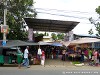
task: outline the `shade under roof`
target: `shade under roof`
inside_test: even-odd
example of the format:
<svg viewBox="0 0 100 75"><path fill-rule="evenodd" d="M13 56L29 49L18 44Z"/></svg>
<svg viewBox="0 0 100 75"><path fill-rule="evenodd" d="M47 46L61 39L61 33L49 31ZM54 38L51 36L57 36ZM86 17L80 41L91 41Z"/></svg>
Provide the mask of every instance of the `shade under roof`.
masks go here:
<svg viewBox="0 0 100 75"><path fill-rule="evenodd" d="M54 32L58 32L65 33L70 31L80 22L70 21L66 21L56 20L42 19L29 18L25 18L25 20L29 28L33 28L34 31L43 31Z"/></svg>

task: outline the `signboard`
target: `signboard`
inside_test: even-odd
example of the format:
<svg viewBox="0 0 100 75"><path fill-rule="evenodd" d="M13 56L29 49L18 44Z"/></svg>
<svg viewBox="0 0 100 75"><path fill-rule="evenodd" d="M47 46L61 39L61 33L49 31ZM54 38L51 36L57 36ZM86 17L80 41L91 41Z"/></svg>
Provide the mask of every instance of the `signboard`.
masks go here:
<svg viewBox="0 0 100 75"><path fill-rule="evenodd" d="M6 46L6 41L4 39L2 42L3 47L4 46Z"/></svg>
<svg viewBox="0 0 100 75"><path fill-rule="evenodd" d="M1 25L1 33L8 33L8 25Z"/></svg>

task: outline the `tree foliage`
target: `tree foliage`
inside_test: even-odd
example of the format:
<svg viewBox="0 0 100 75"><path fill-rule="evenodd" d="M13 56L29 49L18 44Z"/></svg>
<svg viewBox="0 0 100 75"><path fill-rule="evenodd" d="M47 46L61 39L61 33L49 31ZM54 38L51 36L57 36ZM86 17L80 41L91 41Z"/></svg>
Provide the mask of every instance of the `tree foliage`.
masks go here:
<svg viewBox="0 0 100 75"><path fill-rule="evenodd" d="M6 21L7 19L7 26L8 24L10 29L8 34L7 35L7 39L14 39L25 40L23 39L27 38L27 31L25 29L25 25L24 27L25 23L24 18L29 17L34 17L35 18L37 14L36 13L34 9L33 10L34 6L33 8L34 1L32 0L7 0L7 13L6 17L7 15ZM0 5L0 20L3 21L3 12L5 5L4 7L4 3L2 0L2 3Z"/></svg>
<svg viewBox="0 0 100 75"><path fill-rule="evenodd" d="M64 39L64 34L62 32L61 34L57 34L58 40L60 40Z"/></svg>
<svg viewBox="0 0 100 75"><path fill-rule="evenodd" d="M53 40L57 41L55 40L57 40L57 35L54 33L51 34Z"/></svg>
<svg viewBox="0 0 100 75"><path fill-rule="evenodd" d="M35 32L33 38L35 36L36 37L41 36L45 36L45 34L36 32L36 34Z"/></svg>
<svg viewBox="0 0 100 75"><path fill-rule="evenodd" d="M100 6L98 6L95 10L99 16L97 20L96 18L96 20L91 17L89 20L91 23L92 25L93 23L96 29L97 33L97 34L95 35L100 36L100 21L99 23L100 19ZM89 34L93 35L91 34L93 34L93 30L91 28L89 31Z"/></svg>
<svg viewBox="0 0 100 75"><path fill-rule="evenodd" d="M59 40L63 40L64 38L64 34L62 33L57 33L59 34L52 33L51 35L53 40L56 40L54 41Z"/></svg>

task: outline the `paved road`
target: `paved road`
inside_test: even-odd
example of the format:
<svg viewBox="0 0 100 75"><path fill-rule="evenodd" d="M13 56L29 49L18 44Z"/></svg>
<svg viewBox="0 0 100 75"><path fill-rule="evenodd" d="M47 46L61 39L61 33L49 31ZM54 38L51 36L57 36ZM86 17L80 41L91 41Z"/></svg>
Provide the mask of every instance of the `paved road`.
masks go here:
<svg viewBox="0 0 100 75"><path fill-rule="evenodd" d="M0 75L74 75L72 74L77 75L100 75L100 71L98 70L31 70L26 69L22 70L0 70Z"/></svg>
<svg viewBox="0 0 100 75"><path fill-rule="evenodd" d="M100 75L100 68L98 67L83 67L69 66L68 67L62 66L57 66L51 65L53 66L46 66L37 65L33 66L29 67L31 68L26 68L22 67L21 69L18 69L18 67L5 67L7 66L3 67L0 67L0 75Z"/></svg>
<svg viewBox="0 0 100 75"><path fill-rule="evenodd" d="M64 62L60 61L62 62L55 60L57 61L53 61L49 60L50 61L47 61L45 66L37 65L33 65L29 68L25 68L23 67L20 69L18 69L17 65L6 65L2 67L0 67L0 75L100 75L100 66L96 67L86 65L78 67L73 65L69 62Z"/></svg>

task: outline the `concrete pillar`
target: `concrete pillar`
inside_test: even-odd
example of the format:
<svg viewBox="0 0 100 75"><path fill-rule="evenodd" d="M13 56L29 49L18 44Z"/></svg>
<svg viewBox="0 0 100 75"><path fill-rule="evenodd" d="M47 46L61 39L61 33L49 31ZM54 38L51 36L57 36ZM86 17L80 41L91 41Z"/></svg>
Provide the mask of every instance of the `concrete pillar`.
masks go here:
<svg viewBox="0 0 100 75"><path fill-rule="evenodd" d="M67 32L64 38L64 41L70 41L74 40L74 38L73 31L69 31L68 34Z"/></svg>
<svg viewBox="0 0 100 75"><path fill-rule="evenodd" d="M28 30L28 39L29 41L33 41L33 30L34 29L30 28Z"/></svg>

